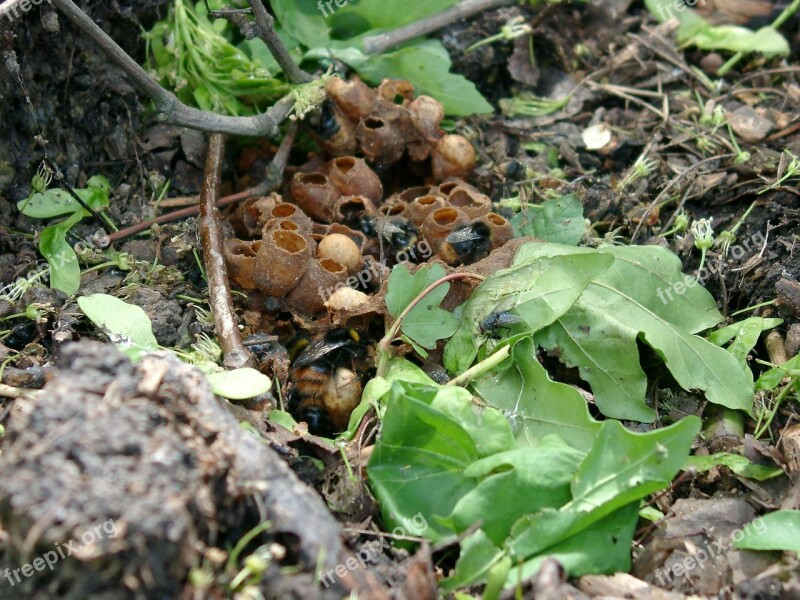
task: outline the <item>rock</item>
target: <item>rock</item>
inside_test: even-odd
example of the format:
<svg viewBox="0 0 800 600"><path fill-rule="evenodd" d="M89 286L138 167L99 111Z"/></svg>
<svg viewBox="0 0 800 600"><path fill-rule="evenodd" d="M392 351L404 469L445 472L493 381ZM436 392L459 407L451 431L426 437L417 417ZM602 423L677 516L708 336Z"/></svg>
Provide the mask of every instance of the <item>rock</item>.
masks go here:
<svg viewBox="0 0 800 600"><path fill-rule="evenodd" d="M731 113L727 113L728 122L736 135L746 142L751 143L761 142L770 132L774 128L774 124L768 119L760 115L751 106L742 106Z"/></svg>

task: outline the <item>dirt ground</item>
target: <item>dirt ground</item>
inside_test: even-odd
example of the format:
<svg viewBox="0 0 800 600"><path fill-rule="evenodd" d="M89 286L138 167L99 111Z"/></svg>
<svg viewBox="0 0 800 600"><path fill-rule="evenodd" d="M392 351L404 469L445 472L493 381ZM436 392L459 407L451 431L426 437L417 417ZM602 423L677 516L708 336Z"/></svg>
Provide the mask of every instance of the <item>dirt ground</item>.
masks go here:
<svg viewBox="0 0 800 600"><path fill-rule="evenodd" d="M1 323L0 363L21 351L2 371L3 385L46 390L34 400L3 397L0 422L5 428L0 459L0 574L84 534L89 522L99 543L6 590L0 578L0 598L221 598L233 576L225 552L268 515L271 525L242 548L244 554L266 544L272 550L259 588L266 598L344 597L353 589L368 590L359 597L381 597L388 583L396 598L435 598L434 574L454 565L453 548L387 549L365 576L351 572L328 587L316 585L313 570L345 561L371 538L358 532L380 525L378 510L364 483L348 477L337 447L275 427L257 406L239 407L215 399L191 368L157 356L134 367L96 335L72 297L39 285L13 303L0 299L0 319L24 310L32 301L51 305L43 321L13 318ZM788 59L744 59L722 89L709 93L693 65L712 71L720 57L694 50L680 51L666 29L652 21L642 3L616 2L504 8L448 27L437 34L453 56L454 69L471 79L492 104L524 88L544 97L559 97L580 81L580 89L564 109L539 117L474 116L455 123L477 147L479 161L470 181L495 201L523 192L536 200L552 190L579 195L595 241L669 245L691 273L700 265L691 238L660 237L682 211L696 218L712 217L715 231L732 228L755 203L736 233L737 245L725 256L712 249L703 281L725 315L778 298L778 303L755 314L785 318L779 331L788 358L800 349L800 256L795 253L800 210L798 181L757 193L777 176L785 149L800 157L800 20L796 17L783 28L793 52ZM0 25L0 287L42 265L33 236L43 224L20 214L15 205L31 193L30 181L44 155L41 139L74 188L100 172L112 182L110 218L122 228L157 215L153 201L168 178L172 197L199 193L206 151L204 136L155 122L149 105L106 58L47 4L11 27ZM643 523L637 533L633 574L653 587L640 588L623 576L565 582L551 565L525 587L526 597L680 598L681 594L744 599L800 598L798 559L730 549L715 555L695 579L664 576L682 557L673 539L723 538L765 508L800 508L800 483L788 477L757 483L718 468L695 478L683 479L657 499L657 507L672 515L658 531ZM142 307L151 319L160 345L186 348L199 333L213 335L213 325L199 317L190 298L203 298L203 281L192 249L198 244L192 218L117 243L119 249L162 269L131 274L108 268L83 277L80 293L105 292ZM79 4L129 54L142 63L145 46L138 33L165 15L169 2L111 1ZM696 97L749 119L736 133L751 136L749 161L736 165L725 128L710 134L698 124L702 109ZM789 399L772 424L773 442L746 441L744 453L758 463L783 465L792 460L779 440L797 420L798 402ZM223 189L232 193L254 182L249 156L270 156L273 144L228 143ZM519 13L533 20L538 68L528 66L528 38L462 52ZM599 150L587 149L581 132L599 121L610 125L615 139ZM619 190L641 153L656 148L650 172ZM90 237L98 226L87 219L73 230L76 236ZM727 444L710 434L700 443L713 452ZM676 411L699 412L690 397ZM754 351L759 359L771 357L763 342ZM567 185L553 177L553 155ZM296 168L305 158L297 149L289 164ZM324 565L313 564L323 548Z"/></svg>

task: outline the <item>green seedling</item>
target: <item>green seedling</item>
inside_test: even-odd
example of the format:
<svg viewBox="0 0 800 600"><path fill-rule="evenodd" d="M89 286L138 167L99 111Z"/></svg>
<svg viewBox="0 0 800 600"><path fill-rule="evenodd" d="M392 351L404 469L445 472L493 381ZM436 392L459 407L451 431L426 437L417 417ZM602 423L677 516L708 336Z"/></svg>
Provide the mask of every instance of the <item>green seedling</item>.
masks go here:
<svg viewBox="0 0 800 600"><path fill-rule="evenodd" d="M694 246L701 251L701 261L698 270L698 274L703 270L707 252L714 245L714 237L711 225L713 218L699 219L694 221L691 226L691 232L694 237Z"/></svg>
<svg viewBox="0 0 800 600"><path fill-rule="evenodd" d="M723 230L717 237L714 243L716 246L720 248L723 258L726 258L731 245L737 240L735 233L736 233L755 206L756 202L754 201L748 208L731 230Z"/></svg>
<svg viewBox="0 0 800 600"><path fill-rule="evenodd" d="M769 190L775 189L784 184L787 180L800 177L800 158L793 154L789 149L785 149L784 152L789 160L784 174L773 183L767 186L757 193L761 194Z"/></svg>
<svg viewBox="0 0 800 600"><path fill-rule="evenodd" d="M683 233L688 229L690 220L688 216L685 212L681 211L676 215L674 223L672 228L660 234L664 237L674 234Z"/></svg>
<svg viewBox="0 0 800 600"><path fill-rule="evenodd" d="M525 22L525 17L521 16L517 16L510 20L502 26L499 33L488 37L473 44L465 50L465 54L469 53L480 47L500 40L507 41L511 41L519 37L533 33L532 27Z"/></svg>
<svg viewBox="0 0 800 600"><path fill-rule="evenodd" d="M501 99L499 103L502 113L506 116L510 117L525 116L532 117L545 116L553 113L563 108L571 98L571 94L557 99L540 97L530 93L522 93L511 98Z"/></svg>
<svg viewBox="0 0 800 600"><path fill-rule="evenodd" d="M628 186L641 179L649 177L652 173L653 169L657 166L657 162L654 160L646 158L645 154L641 154L637 159L631 168L618 186L618 191L622 191Z"/></svg>

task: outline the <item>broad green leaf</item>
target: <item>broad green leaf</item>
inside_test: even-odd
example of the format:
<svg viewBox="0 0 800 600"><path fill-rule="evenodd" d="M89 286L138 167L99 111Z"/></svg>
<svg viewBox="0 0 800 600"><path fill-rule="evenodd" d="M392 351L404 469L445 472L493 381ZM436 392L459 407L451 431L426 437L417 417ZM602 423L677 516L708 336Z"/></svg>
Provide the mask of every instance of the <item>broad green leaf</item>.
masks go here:
<svg viewBox="0 0 800 600"><path fill-rule="evenodd" d="M570 446L587 453L595 441L601 424L590 416L586 401L576 389L566 384L551 381L546 371L536 358L534 345L529 338L518 342L513 349L513 362L509 368L485 376L474 383L475 392L489 405L501 411L508 419L518 444L522 446L535 446L548 434L559 434Z"/></svg>
<svg viewBox="0 0 800 600"><path fill-rule="evenodd" d="M318 5L317 0L271 0L270 5L275 14L282 29L289 35L307 47L311 48L325 46L329 43L329 26Z"/></svg>
<svg viewBox="0 0 800 600"><path fill-rule="evenodd" d="M77 302L79 307L92 322L106 333L109 338L117 347L121 351L134 361L138 360L143 354L158 349L158 344L153 334L151 321L142 308L138 306L129 304L113 296L99 293L78 298Z"/></svg>
<svg viewBox="0 0 800 600"><path fill-rule="evenodd" d="M443 580L439 584L440 589L445 593L450 592L458 588L464 588L477 583L485 582L491 569L505 558L505 553L490 540L483 531L479 529L464 539L461 543L460 553L453 575Z"/></svg>
<svg viewBox="0 0 800 600"><path fill-rule="evenodd" d="M65 220L47 227L42 230L39 237L39 250L43 257L47 260L50 267L50 287L60 290L69 295L76 293L80 286L80 268L77 256L71 245L66 242L66 234L82 217L82 210L71 215Z"/></svg>
<svg viewBox="0 0 800 600"><path fill-rule="evenodd" d="M414 532L436 542L451 533L449 529L437 523L432 517L438 515L443 518L450 513L458 500L475 485L476 481L463 475L463 470L479 457L474 442L467 433L442 412L417 399L399 383L395 383L390 393L389 404L383 422L382 431L368 464L367 473L373 490L380 505L387 527L396 527L419 512L425 516L429 527L424 531Z"/></svg>
<svg viewBox="0 0 800 600"><path fill-rule="evenodd" d="M800 510L779 510L757 518L745 526L741 533L742 537L738 539L734 533L734 547L739 549L758 550L766 551L771 550L793 551L800 556Z"/></svg>
<svg viewBox="0 0 800 600"><path fill-rule="evenodd" d="M287 412L276 409L271 411L270 411L268 419L269 421L277 424L291 431L298 425L295 419Z"/></svg>
<svg viewBox="0 0 800 600"><path fill-rule="evenodd" d="M72 196L65 191L58 188L53 188L40 193L35 193L27 199L18 202L17 207L24 215L34 218L50 218L78 212L84 216L89 215ZM88 205L95 210L100 210L107 207L109 202L108 197L109 184L106 178L101 176L96 176L89 179L90 186L86 188L75 190L76 194Z"/></svg>
<svg viewBox="0 0 800 600"><path fill-rule="evenodd" d="M238 368L240 369L228 370L206 374L206 377L210 384L214 393L230 400L243 400L255 397L265 393L271 388L272 383L269 377L252 368Z"/></svg>
<svg viewBox="0 0 800 600"><path fill-rule="evenodd" d="M790 372L795 372L800 371L800 353L781 365L775 367L767 371L760 376L755 385L756 390L773 390L779 385L785 377L792 376L797 377Z"/></svg>
<svg viewBox="0 0 800 600"><path fill-rule="evenodd" d="M447 115L464 116L493 112L493 108L476 89L474 84L464 77L450 72L451 63L448 53L438 40L425 40L410 44L397 50L374 56L354 67L365 80L374 85L379 84L382 79L387 77L407 80L413 84L417 95L429 95L443 103Z"/></svg>
<svg viewBox="0 0 800 600"><path fill-rule="evenodd" d="M747 356L755 346L762 332L780 325L784 320L776 318L751 317L742 321L729 325L711 333L708 337L708 341L716 345L722 346L734 338L733 343L726 349L735 356L743 367L747 369Z"/></svg>
<svg viewBox="0 0 800 600"><path fill-rule="evenodd" d="M573 194L569 194L562 197L549 199L537 208L524 210L516 215L510 220L516 237L533 236L545 241L569 245L575 245L582 239L585 229L585 224L583 214L583 207L579 199Z"/></svg>
<svg viewBox="0 0 800 600"><path fill-rule="evenodd" d="M427 522L425 530L412 532L436 542L453 532L436 519L447 517L461 497L476 485L477 480L462 473L466 468L483 456L514 448L514 442L506 420L498 411L473 405L469 392L455 387L441 389L395 381L390 392L381 435L378 439L367 469L372 488L378 498L387 526L407 525L415 515L422 514Z"/></svg>
<svg viewBox="0 0 800 600"><path fill-rule="evenodd" d="M401 331L415 342L425 348L432 349L436 347L436 341L451 336L458 326L458 321L453 314L438 307L450 289L449 282L437 287L423 298L406 316L401 326ZM445 272L442 266L438 264L420 269L412 276L403 264L394 267L390 276L386 298L387 308L396 319L408 305L427 287L444 276Z"/></svg>
<svg viewBox="0 0 800 600"><path fill-rule="evenodd" d="M690 456L687 460L684 466L684 470L693 468L701 472L707 471L716 466L722 465L726 466L739 476L760 481L772 478L782 474L783 470L779 468L772 468L753 463L745 457L740 455L725 452L721 452L706 456L698 455Z"/></svg>
<svg viewBox="0 0 800 600"><path fill-rule="evenodd" d="M524 320L529 330L534 332L552 323L566 312L580 296L590 281L608 269L613 262L613 257L594 252L550 257L534 257L526 261L515 260L512 267L494 273L481 283L464 306L461 323L445 347L444 356L444 365L451 373L461 373L471 365L481 345L488 336L479 332L479 325L487 316L497 311L511 310Z"/></svg>
<svg viewBox="0 0 800 600"><path fill-rule="evenodd" d="M423 2L411 3L400 0L359 0L355 2L348 2L339 9L333 0L331 22L335 28L341 30L345 25L358 22L363 23L363 28L374 29L393 29L418 20L456 4L459 0L427 0Z"/></svg>
<svg viewBox="0 0 800 600"><path fill-rule="evenodd" d="M558 560L569 577L579 577L585 574L628 572L631 566L631 545L636 528L639 502L634 502L604 517L601 521L569 538L550 547L546 552L526 561L510 572L506 587L514 586L519 581L524 581L537 573L544 559L551 558Z"/></svg>
<svg viewBox="0 0 800 600"><path fill-rule="evenodd" d="M448 520L460 534L478 521L483 521L482 529L493 543L500 546L508 535L512 525L523 515L535 512L545 507L557 508L571 501L570 484L585 454L569 447L558 437L552 436L535 448L522 448L497 453L475 462L464 471L465 476L479 478L479 484L459 500Z"/></svg>
<svg viewBox="0 0 800 600"><path fill-rule="evenodd" d="M616 261L605 273L590 282L581 296L565 314L535 336L536 341L550 351L555 351L566 364L578 367L583 378L591 385L597 405L607 417L652 422L655 412L644 403L647 380L639 362L637 339L641 339L656 351L680 386L688 390L698 389L704 392L709 401L729 408L751 411L753 399L752 375L730 353L692 334L715 325L721 318L712 297L696 281L681 274L679 259L666 249L655 246L604 246L596 250L572 248L555 244L531 243L522 247L515 258L515 264L541 257L589 252L612 255Z"/></svg>
<svg viewBox="0 0 800 600"><path fill-rule="evenodd" d="M676 3L672 0L645 0L645 5L654 17L662 22L672 17L676 17L680 24L676 34L678 41L686 46L691 45L707 50L727 50L733 52L759 52L768 57L789 54L789 45L785 38L772 27L763 27L756 32L744 27L729 25L711 25L694 10L689 9L685 4Z"/></svg>
<svg viewBox="0 0 800 600"><path fill-rule="evenodd" d="M545 510L520 520L512 529L512 538L507 545L515 558L524 559L546 552L555 545L587 529L612 513L668 485L688 457L692 443L700 429L701 420L691 415L668 427L645 433L635 433L628 431L616 420L605 421L591 450L581 464L578 472L572 483L573 500L558 510Z"/></svg>

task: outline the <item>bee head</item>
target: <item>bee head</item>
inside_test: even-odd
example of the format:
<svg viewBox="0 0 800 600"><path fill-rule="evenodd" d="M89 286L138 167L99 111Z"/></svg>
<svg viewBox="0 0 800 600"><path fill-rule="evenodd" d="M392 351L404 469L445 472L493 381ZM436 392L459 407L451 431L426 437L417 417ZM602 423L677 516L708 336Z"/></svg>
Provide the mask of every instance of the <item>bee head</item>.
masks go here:
<svg viewBox="0 0 800 600"><path fill-rule="evenodd" d="M299 411L298 418L299 421L304 421L307 423L309 432L315 435L320 435L328 437L333 435L334 430L333 423L329 414L325 408L317 406L303 408Z"/></svg>

